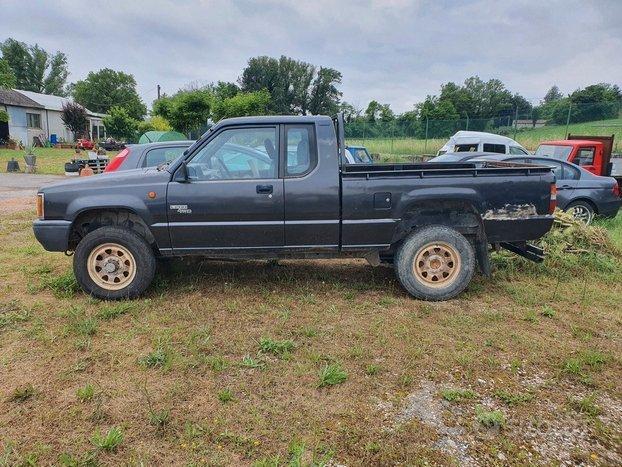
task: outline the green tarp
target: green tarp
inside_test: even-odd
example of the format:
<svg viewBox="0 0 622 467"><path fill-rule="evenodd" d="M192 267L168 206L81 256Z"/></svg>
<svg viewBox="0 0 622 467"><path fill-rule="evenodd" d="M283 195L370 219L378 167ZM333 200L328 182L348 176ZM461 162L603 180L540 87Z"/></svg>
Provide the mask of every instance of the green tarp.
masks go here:
<svg viewBox="0 0 622 467"><path fill-rule="evenodd" d="M148 131L141 136L139 140L139 144L149 143L153 142L176 141L182 141L188 138L184 135L175 131Z"/></svg>

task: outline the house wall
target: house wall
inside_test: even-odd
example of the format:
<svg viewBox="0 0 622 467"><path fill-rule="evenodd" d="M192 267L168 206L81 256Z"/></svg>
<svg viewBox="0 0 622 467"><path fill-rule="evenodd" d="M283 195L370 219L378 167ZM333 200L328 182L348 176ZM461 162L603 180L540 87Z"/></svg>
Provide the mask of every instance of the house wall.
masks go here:
<svg viewBox="0 0 622 467"><path fill-rule="evenodd" d="M46 136L49 138L51 134L56 134L58 141L70 142L74 142L74 133L68 130L65 126L62 120L60 111L51 110L47 110L47 116L49 132Z"/></svg>
<svg viewBox="0 0 622 467"><path fill-rule="evenodd" d="M26 109L21 107L15 107L6 105L6 109L9 116L9 134L11 138L19 142L20 141L24 144L26 144L28 140L27 130Z"/></svg>

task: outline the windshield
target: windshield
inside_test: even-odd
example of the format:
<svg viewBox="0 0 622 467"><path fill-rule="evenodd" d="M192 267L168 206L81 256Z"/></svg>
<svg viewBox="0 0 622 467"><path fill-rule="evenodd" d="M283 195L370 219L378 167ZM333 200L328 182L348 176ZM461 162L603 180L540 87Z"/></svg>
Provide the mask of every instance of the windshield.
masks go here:
<svg viewBox="0 0 622 467"><path fill-rule="evenodd" d="M572 150L572 146L543 145L538 147L534 155L542 157L550 157L558 160L567 161L569 155Z"/></svg>
<svg viewBox="0 0 622 467"><path fill-rule="evenodd" d="M373 161L369 155L366 149L362 148L349 148L350 153L352 154L354 158L357 163L369 163L369 164L373 163Z"/></svg>

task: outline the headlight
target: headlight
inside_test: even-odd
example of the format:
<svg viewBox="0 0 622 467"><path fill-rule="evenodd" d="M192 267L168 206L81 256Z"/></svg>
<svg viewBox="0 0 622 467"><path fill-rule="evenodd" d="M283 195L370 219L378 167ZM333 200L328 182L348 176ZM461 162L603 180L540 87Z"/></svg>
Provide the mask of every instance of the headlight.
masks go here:
<svg viewBox="0 0 622 467"><path fill-rule="evenodd" d="M44 193L38 193L36 199L36 209L37 217L40 219L44 219Z"/></svg>

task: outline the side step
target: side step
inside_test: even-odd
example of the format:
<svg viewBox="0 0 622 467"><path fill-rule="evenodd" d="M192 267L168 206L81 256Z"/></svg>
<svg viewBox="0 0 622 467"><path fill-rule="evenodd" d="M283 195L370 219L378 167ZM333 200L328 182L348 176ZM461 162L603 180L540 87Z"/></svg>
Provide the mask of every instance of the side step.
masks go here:
<svg viewBox="0 0 622 467"><path fill-rule="evenodd" d="M502 242L498 245L503 248L508 250L525 258L535 262L542 262L544 259L544 250L538 247L533 245L526 242L515 242L511 243L507 242Z"/></svg>

